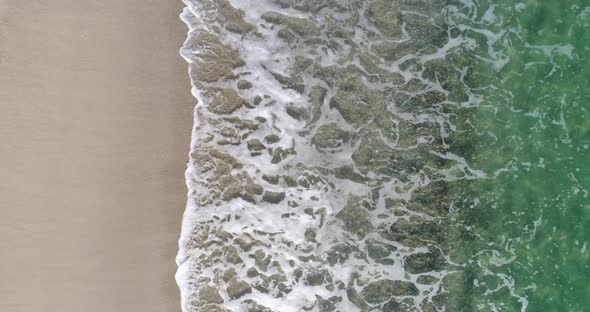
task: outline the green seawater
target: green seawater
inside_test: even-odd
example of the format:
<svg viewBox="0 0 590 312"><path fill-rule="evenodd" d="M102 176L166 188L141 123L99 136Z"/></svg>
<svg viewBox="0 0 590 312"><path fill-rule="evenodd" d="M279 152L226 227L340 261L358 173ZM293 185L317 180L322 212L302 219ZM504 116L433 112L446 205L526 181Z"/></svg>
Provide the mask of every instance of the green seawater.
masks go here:
<svg viewBox="0 0 590 312"><path fill-rule="evenodd" d="M198 103L187 175L189 199L179 254L179 284L183 290L184 311L284 311L355 312L590 311L590 56L590 0L270 0L266 1L224 0L186 0L182 18L191 30L181 52L190 64L190 73Z"/></svg>
<svg viewBox="0 0 590 312"><path fill-rule="evenodd" d="M477 177L471 179L462 196L462 220L474 237L462 242L464 255L467 259L464 274L455 296L455 306L446 308L467 311L590 311L590 2L586 0L509 0L495 1L483 0L458 7L462 17L456 20L462 25L465 36L476 42L473 52L477 60L470 83L478 99L472 122L473 128L468 135L474 148L465 159Z"/></svg>

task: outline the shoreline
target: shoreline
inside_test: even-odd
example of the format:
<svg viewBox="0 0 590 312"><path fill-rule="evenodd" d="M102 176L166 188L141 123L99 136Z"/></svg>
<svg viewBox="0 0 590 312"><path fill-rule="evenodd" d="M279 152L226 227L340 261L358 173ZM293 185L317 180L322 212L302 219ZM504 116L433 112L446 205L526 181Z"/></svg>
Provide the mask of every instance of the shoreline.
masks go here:
<svg viewBox="0 0 590 312"><path fill-rule="evenodd" d="M0 240L2 263L0 274L6 282L0 285L0 311L180 311L180 297L174 274L179 232L186 201L186 183L184 178L192 125L194 100L191 96L186 64L178 52L186 36L186 27L179 18L183 2L107 1L85 4L57 1L34 3L6 0L0 6L0 70L5 74L0 79L0 139L3 143L0 158L0 169L8 184L0 190L1 217L0 228L5 235Z"/></svg>

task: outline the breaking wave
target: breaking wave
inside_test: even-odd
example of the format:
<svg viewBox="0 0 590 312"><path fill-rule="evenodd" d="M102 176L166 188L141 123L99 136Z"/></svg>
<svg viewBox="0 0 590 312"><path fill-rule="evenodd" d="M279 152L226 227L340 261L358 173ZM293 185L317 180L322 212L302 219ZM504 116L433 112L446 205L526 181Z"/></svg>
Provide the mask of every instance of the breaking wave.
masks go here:
<svg viewBox="0 0 590 312"><path fill-rule="evenodd" d="M502 161L495 170L474 166L475 147L483 128L473 123L492 85L482 87L476 71L484 65L492 71L499 71L510 62L508 34L518 35L518 28L498 30L494 7L463 0L261 0L186 0L181 17L190 30L180 53L188 61L193 94L197 100L188 169L186 175L189 193L180 242L177 279L182 292L182 311L489 311L498 306L471 296L479 286L493 292L494 287L509 289L507 297L523 311L527 309L527 297L515 291L513 277L492 269L514 260L503 251L469 250L467 244L488 240L470 226L468 210L479 202L467 190L472 190L474 181L489 181L512 169L510 161ZM573 50L567 46L535 46L540 51L571 56ZM493 286L478 283L475 267L498 279ZM490 268L476 261L489 252ZM514 13L523 8L513 4Z"/></svg>

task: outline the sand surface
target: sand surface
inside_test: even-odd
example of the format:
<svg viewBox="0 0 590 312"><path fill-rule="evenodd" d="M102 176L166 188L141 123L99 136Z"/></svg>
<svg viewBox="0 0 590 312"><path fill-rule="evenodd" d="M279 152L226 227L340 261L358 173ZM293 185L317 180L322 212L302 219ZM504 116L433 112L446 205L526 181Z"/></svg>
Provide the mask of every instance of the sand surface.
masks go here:
<svg viewBox="0 0 590 312"><path fill-rule="evenodd" d="M0 190L0 312L45 311L158 312L179 310L179 297L174 278L177 243L186 195L184 177L192 118L193 101L186 72L186 65L177 52L185 36L185 25L177 18L181 8L181 0L110 0L92 1L46 0L36 1L0 0Z"/></svg>

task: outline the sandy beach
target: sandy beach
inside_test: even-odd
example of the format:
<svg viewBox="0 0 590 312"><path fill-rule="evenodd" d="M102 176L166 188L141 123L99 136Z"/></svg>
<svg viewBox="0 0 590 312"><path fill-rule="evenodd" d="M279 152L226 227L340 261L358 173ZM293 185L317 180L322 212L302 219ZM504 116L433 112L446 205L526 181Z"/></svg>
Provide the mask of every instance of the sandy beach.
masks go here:
<svg viewBox="0 0 590 312"><path fill-rule="evenodd" d="M177 52L185 37L186 27L178 18L182 5L179 0L159 1L86 1L46 0L38 1L0 0L0 175L0 311L22 312L43 311L180 311L178 290L174 278L177 243L186 197L184 176L192 119L193 101L186 72L186 65Z"/></svg>

